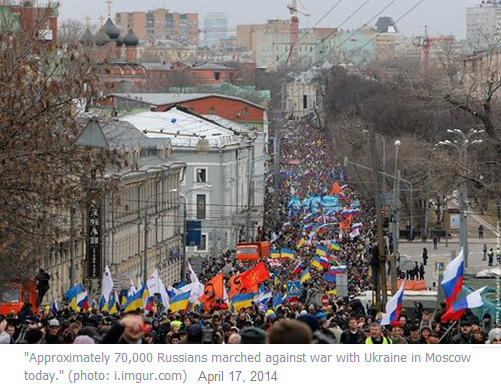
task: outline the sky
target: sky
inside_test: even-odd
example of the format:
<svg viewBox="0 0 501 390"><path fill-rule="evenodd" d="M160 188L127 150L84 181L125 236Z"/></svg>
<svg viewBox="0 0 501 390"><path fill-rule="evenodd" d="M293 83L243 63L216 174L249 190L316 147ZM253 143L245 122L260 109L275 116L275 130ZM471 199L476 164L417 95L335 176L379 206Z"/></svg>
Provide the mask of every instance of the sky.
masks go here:
<svg viewBox="0 0 501 390"><path fill-rule="evenodd" d="M423 35L424 25L430 26L430 35L445 34L454 34L458 39L465 38L466 8L478 4L481 0L301 0L302 6L312 16L300 18L301 27L312 27L339 1L338 5L325 18L318 26L326 27L357 28L365 24L374 25L377 20L376 16L386 5L391 4L380 16L392 16L398 28L407 35ZM145 11L158 8L165 8L173 12L198 12L200 22L206 12L225 12L228 17L230 27L239 24L262 23L269 19L286 19L290 17L286 7L292 0L186 0L178 1L156 0L114 0L112 4L112 16L115 12L124 11ZM97 18L101 15L107 16L107 9L106 0L59 0L61 7L61 19L75 19L84 22L85 15L89 15L94 23L98 23ZM415 5L422 1L420 5L400 20L396 21ZM350 18L351 14L360 6L362 7L357 13ZM42 3L47 0L38 0Z"/></svg>

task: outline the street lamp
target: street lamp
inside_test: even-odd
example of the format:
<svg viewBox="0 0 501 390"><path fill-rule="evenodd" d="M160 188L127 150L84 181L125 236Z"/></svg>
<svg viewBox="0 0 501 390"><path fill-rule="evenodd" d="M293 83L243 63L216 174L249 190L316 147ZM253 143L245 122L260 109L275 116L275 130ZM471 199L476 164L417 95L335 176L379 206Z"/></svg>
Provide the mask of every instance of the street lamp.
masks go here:
<svg viewBox="0 0 501 390"><path fill-rule="evenodd" d="M395 151L394 174L394 183L393 190L394 194L393 198L394 215L393 238L393 251L396 255L399 249L399 238L400 228L399 213L398 209L399 205L399 196L400 176L398 168L398 160L399 148L402 141L396 140L394 144L395 146Z"/></svg>
<svg viewBox="0 0 501 390"><path fill-rule="evenodd" d="M448 140L438 142L439 145L450 147L459 153L461 164L461 174L462 176L459 189L460 195L460 245L463 250L465 267L468 267L468 235L466 213L468 208L466 180L468 170L467 166L468 162L468 147L475 144L479 144L484 141L480 139L471 140L472 137L485 132L482 130L471 130L466 134L462 131L458 129L448 129L447 133L453 134L459 137L459 141L457 140L452 141Z"/></svg>

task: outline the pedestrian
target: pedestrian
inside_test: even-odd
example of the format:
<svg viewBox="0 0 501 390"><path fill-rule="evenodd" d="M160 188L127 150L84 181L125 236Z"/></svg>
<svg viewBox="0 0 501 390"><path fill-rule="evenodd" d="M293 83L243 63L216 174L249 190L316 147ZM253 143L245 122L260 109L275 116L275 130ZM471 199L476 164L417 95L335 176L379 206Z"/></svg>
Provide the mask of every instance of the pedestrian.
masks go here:
<svg viewBox="0 0 501 390"><path fill-rule="evenodd" d="M480 225L478 228L478 233L479 239L483 239L484 228L483 225Z"/></svg>
<svg viewBox="0 0 501 390"><path fill-rule="evenodd" d="M489 252L488 253L488 267L493 266L494 254L493 248L490 248Z"/></svg>
<svg viewBox="0 0 501 390"><path fill-rule="evenodd" d="M420 280L424 280L425 270L424 264L422 262L419 268L419 276Z"/></svg>
<svg viewBox="0 0 501 390"><path fill-rule="evenodd" d="M43 299L46 293L49 289L50 288L49 284L50 276L44 269L40 268L38 274L34 277L37 282L37 288L38 292L37 301L37 306L40 306Z"/></svg>
<svg viewBox="0 0 501 390"><path fill-rule="evenodd" d="M435 234L433 237L433 246L434 250L437 250L438 248L438 236Z"/></svg>
<svg viewBox="0 0 501 390"><path fill-rule="evenodd" d="M487 244L484 243L482 251L482 261L486 261L487 259Z"/></svg>
<svg viewBox="0 0 501 390"><path fill-rule="evenodd" d="M425 267L427 265L428 255L427 248L423 248L422 257L423 263Z"/></svg>

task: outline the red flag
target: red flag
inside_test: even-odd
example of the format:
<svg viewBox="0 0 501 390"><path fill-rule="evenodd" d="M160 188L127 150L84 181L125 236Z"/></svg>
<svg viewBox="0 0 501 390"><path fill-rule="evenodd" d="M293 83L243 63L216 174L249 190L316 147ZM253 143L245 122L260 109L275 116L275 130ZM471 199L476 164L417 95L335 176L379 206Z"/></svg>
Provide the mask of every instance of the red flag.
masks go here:
<svg viewBox="0 0 501 390"><path fill-rule="evenodd" d="M334 184L333 182L332 188L330 194L331 195L338 195L341 191L341 189L338 183L336 181Z"/></svg>
<svg viewBox="0 0 501 390"><path fill-rule="evenodd" d="M230 283L230 290L228 294L228 296L230 299L236 295L241 294L253 293L257 293L258 291L258 286L253 286L249 288L247 288L243 285L242 281L242 277L250 272L252 270L248 270L248 271L235 275L231 276L229 281Z"/></svg>
<svg viewBox="0 0 501 390"><path fill-rule="evenodd" d="M248 289L255 286L271 277L264 263L260 261L260 263L250 270L245 273L241 278L243 286Z"/></svg>
<svg viewBox="0 0 501 390"><path fill-rule="evenodd" d="M224 297L224 281L223 274L221 273L211 279L205 286L204 290L204 294L199 298L200 302L204 305L204 310L209 311L212 307L218 300L222 300Z"/></svg>

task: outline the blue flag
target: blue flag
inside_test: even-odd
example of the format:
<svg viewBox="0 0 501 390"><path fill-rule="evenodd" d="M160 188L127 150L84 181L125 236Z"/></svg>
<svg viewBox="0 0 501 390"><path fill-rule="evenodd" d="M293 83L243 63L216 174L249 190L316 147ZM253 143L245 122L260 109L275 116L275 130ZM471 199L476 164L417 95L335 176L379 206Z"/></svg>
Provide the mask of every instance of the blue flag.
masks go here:
<svg viewBox="0 0 501 390"><path fill-rule="evenodd" d="M293 281L291 282L287 282L287 296L290 297L296 297L300 296L301 286L300 281Z"/></svg>

